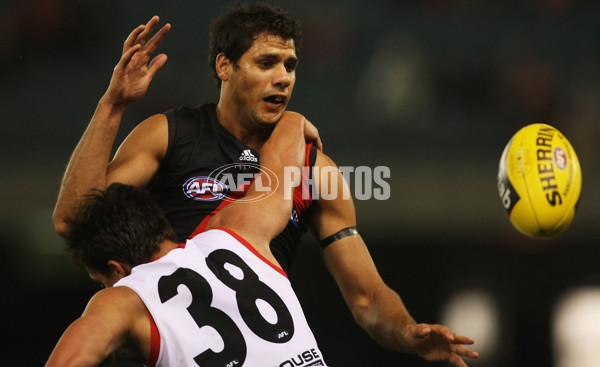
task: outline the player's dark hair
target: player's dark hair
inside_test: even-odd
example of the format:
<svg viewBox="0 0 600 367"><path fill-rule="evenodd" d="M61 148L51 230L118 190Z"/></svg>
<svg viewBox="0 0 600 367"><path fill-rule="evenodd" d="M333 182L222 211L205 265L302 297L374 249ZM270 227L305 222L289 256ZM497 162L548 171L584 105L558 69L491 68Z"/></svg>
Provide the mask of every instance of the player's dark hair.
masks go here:
<svg viewBox="0 0 600 367"><path fill-rule="evenodd" d="M160 249L159 244L166 239L174 240L176 235L162 211L154 201L150 194L144 189L117 183L113 183L105 190L95 190L85 196L77 206L72 217L66 219L68 231L65 237L67 251L71 259L76 265L89 268L105 274L109 271L108 260L115 260L134 266L151 261L154 254Z"/></svg>
<svg viewBox="0 0 600 367"><path fill-rule="evenodd" d="M213 21L210 32L209 48L208 52L209 64L217 81L217 85L221 86L221 81L216 72L216 58L219 53L223 53L234 65L251 46L258 35L264 32L268 34L280 37L285 40L293 39L297 55L300 51L302 38L301 24L285 10L260 3L248 5L234 5L227 8L223 15Z"/></svg>

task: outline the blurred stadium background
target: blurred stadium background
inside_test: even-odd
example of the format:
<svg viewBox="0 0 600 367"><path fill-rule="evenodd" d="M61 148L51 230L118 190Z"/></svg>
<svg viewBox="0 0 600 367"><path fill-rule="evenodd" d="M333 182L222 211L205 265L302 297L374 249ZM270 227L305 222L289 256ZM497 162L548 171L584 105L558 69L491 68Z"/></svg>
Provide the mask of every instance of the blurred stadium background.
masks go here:
<svg viewBox="0 0 600 367"><path fill-rule="evenodd" d="M291 109L303 113L320 128L326 151L340 166L389 166L390 200L356 200L359 227L385 280L398 291L417 321L447 323L456 331L476 338L481 358L471 366L599 367L600 363L600 271L597 265L599 226L598 160L600 156L600 2L589 0L528 0L524 1L424 0L389 1L330 0L310 2L267 1L293 11L304 23L305 40ZM34 366L43 364L64 328L79 315L97 286L68 261L50 220L64 166L108 83L129 30L157 14L174 26L161 48L170 59L155 79L146 97L128 109L118 141L146 116L177 106L216 101L217 92L206 61L207 32L210 20L221 13L226 1L131 1L3 0L0 6L0 196L0 264L3 272L2 321L3 366ZM573 224L562 236L539 242L522 236L511 226L500 205L496 185L497 163L506 142L520 127L537 121L552 124L568 137L579 155L583 173L582 197ZM307 234L290 275L331 366L428 366L416 357L389 352L375 345L354 323L332 279L324 268L315 242Z"/></svg>

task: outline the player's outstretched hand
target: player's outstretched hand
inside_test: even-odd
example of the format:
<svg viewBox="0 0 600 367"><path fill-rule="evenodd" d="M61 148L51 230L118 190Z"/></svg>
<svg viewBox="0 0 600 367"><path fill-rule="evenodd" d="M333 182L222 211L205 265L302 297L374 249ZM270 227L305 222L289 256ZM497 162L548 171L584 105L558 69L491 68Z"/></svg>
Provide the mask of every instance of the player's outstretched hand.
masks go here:
<svg viewBox="0 0 600 367"><path fill-rule="evenodd" d="M142 98L145 94L151 81L158 70L163 67L167 60L166 54L159 54L150 61L151 57L170 30L171 26L167 23L150 39L152 33L159 21L159 16L154 16L147 24L139 26L133 30L123 44L123 50L121 58L115 67L113 73L108 89L105 94L107 101L115 105L125 106Z"/></svg>
<svg viewBox="0 0 600 367"><path fill-rule="evenodd" d="M448 361L458 367L468 367L462 357L477 359L479 354L464 346L473 344L474 340L468 337L452 333L448 327L441 325L423 324L413 324L405 328L404 341L409 349L428 361Z"/></svg>

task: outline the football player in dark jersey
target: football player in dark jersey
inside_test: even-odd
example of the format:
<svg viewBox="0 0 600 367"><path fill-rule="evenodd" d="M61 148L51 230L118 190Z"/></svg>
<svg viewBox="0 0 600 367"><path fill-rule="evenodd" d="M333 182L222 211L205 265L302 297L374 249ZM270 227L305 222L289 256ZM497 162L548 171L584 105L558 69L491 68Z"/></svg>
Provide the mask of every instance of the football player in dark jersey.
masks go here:
<svg viewBox="0 0 600 367"><path fill-rule="evenodd" d="M166 177L175 180L176 193L183 196L186 179L198 179L197 185L205 184L202 190L217 186L192 172L181 173L177 179L163 172L163 164L177 151L180 140L194 151L202 148L195 137L178 136L180 116L172 119L166 114L157 114L140 123L123 142L112 160L110 156L125 108L144 96L153 77L167 60L166 54L152 56L171 28L168 23L152 35L159 21L155 15L149 22L134 29L124 43L122 56L114 70L109 87L98 103L95 113L71 157L63 179L53 217L55 228L59 234L66 232L64 219L69 216L77 200L93 188L105 189L110 183L117 182L151 188ZM231 7L212 25L209 55L209 61L220 89L219 102L212 107L201 106L199 112L194 110L182 113L186 121L193 114L212 114L220 130L212 134L231 135L222 141L232 141L231 137L240 142L237 153L229 155L229 160L237 155L247 160L258 154L273 128L286 111L295 84L301 35L299 23L283 10L259 4ZM322 247L322 255L327 268L336 281L355 320L377 342L390 349L418 354L429 361L447 360L457 366L466 366L462 356L476 358L477 354L463 345L474 343L470 338L455 335L446 326L417 323L408 312L398 294L387 286L381 278L362 238L356 228L356 218L353 200L346 195L338 195L332 199L308 198L310 217L305 217ZM314 162L308 162L312 171L330 170L336 173L330 183L333 192L342 193L348 190L343 177L333 160L320 151L314 151ZM194 208L175 205L180 213L166 213L175 228L179 218L194 215ZM286 257L294 251L289 251L276 259L285 267ZM179 235L188 236L198 228L189 227ZM214 209L218 210L220 203L215 201ZM284 246L296 246L283 240ZM219 163L223 157L212 158Z"/></svg>

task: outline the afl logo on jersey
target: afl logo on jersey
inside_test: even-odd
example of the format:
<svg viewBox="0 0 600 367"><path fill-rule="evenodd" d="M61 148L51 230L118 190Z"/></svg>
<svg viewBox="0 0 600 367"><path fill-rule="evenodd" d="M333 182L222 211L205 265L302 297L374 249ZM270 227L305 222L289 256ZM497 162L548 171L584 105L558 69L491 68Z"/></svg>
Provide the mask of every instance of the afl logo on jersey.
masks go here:
<svg viewBox="0 0 600 367"><path fill-rule="evenodd" d="M228 189L222 182L210 177L200 176L202 177L192 177L185 182L183 186L183 193L189 198L200 201L213 201L222 199L226 196Z"/></svg>

